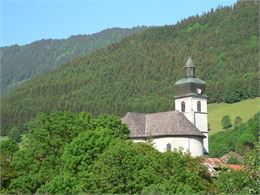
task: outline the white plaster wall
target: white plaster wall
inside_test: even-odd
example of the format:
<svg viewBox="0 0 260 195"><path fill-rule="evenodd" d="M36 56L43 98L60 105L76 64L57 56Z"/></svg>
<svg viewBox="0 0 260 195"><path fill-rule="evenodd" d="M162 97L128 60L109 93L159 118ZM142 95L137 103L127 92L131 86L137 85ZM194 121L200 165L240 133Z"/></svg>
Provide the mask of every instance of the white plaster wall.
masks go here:
<svg viewBox="0 0 260 195"><path fill-rule="evenodd" d="M208 123L207 114L201 113L195 113L195 126L207 137L203 139L203 143L205 150L205 152L209 153L208 146Z"/></svg>
<svg viewBox="0 0 260 195"><path fill-rule="evenodd" d="M133 142L138 143L139 142L143 143L147 142L143 139L132 139Z"/></svg>
<svg viewBox="0 0 260 195"><path fill-rule="evenodd" d="M208 125L207 114L205 113L197 113L196 111L195 116L195 125L200 131L204 132L208 132Z"/></svg>
<svg viewBox="0 0 260 195"><path fill-rule="evenodd" d="M189 121L191 121L194 125L194 110L193 106L194 108L192 97L185 97L187 98L176 99L175 102L175 109L181 112L182 112L181 107L181 102L184 101L185 103L185 112L183 112L183 113Z"/></svg>
<svg viewBox="0 0 260 195"><path fill-rule="evenodd" d="M209 153L208 146L208 125L207 106L207 99L202 98L190 97L186 97L184 98L176 99L175 102L175 109L181 112L181 102L184 101L185 103L185 112L183 112L183 113L189 121L195 125L195 126L207 137L203 139L203 143L205 150L205 152ZM201 113L197 113L197 102L200 101L201 103Z"/></svg>
<svg viewBox="0 0 260 195"><path fill-rule="evenodd" d="M153 141L154 146L157 150L161 152L165 152L167 149L167 144L170 143L171 145L172 150L177 149L177 150L181 149L184 152L190 152L192 156L202 156L203 154L203 142L202 138L198 137L165 137L163 138L154 138Z"/></svg>
<svg viewBox="0 0 260 195"><path fill-rule="evenodd" d="M177 110L181 112L181 102L184 101L185 103L185 113L195 112L199 111L197 109L197 101L200 101L201 103L201 112L207 113L207 99L201 98L189 97L187 97L185 98L176 99L175 102L175 110Z"/></svg>
<svg viewBox="0 0 260 195"><path fill-rule="evenodd" d="M202 137L190 137L191 154L193 156L200 156L204 155L203 139Z"/></svg>
<svg viewBox="0 0 260 195"><path fill-rule="evenodd" d="M192 107L193 111L197 112L198 111L197 108L197 102L200 101L201 103L201 112L203 112L207 113L207 99L202 98L198 98L192 97L192 104L193 106Z"/></svg>

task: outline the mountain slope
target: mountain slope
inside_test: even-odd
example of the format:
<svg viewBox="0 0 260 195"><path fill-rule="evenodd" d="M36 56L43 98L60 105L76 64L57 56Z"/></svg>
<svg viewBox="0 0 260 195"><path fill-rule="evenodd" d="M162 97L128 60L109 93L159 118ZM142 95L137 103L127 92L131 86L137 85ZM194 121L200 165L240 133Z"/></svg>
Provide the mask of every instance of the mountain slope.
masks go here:
<svg viewBox="0 0 260 195"><path fill-rule="evenodd" d="M183 67L189 52L197 66L196 75L207 82L207 94L211 103L224 101L229 102L234 102L244 99L258 96L258 85L259 81L258 58L259 45L258 32L258 2L240 2L232 7L224 7L200 16L196 16L186 19L175 25L147 29L142 32L126 38L119 42L81 58L76 59L47 74L34 79L20 86L2 101L2 123L3 133L13 125L22 125L39 112L51 112L59 110L69 110L74 112L87 111L94 114L105 113L110 113L122 116L128 111L143 112L155 112L173 109L174 83L183 76Z"/></svg>
<svg viewBox="0 0 260 195"><path fill-rule="evenodd" d="M103 48L111 44L121 40L123 38L134 33L142 30L143 28L136 27L136 28L129 29L115 28L107 29L97 33L89 35L82 35L72 36L67 39L53 39L43 40L37 41L27 45L21 46L16 45L5 47L0 48L1 53L2 75L1 82L2 80L1 93L2 95L7 93L18 84L31 78L37 75L47 72L52 69L65 62L67 62L76 57L88 54L98 49Z"/></svg>

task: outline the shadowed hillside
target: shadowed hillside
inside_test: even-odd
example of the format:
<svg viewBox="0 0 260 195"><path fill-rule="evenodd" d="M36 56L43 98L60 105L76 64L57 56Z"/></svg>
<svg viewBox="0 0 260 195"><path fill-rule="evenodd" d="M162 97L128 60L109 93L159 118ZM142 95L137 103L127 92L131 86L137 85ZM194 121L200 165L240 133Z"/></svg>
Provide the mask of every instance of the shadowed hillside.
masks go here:
<svg viewBox="0 0 260 195"><path fill-rule="evenodd" d="M1 87L1 95L7 94L12 89L19 84L37 75L47 72L52 69L65 62L67 62L76 57L88 54L98 49L103 48L111 44L121 40L123 38L136 32L143 30L144 28L135 27L137 28L127 29L117 28L107 29L97 33L89 35L80 35L72 36L67 39L54 39L42 40L38 41L22 46L15 45L6 47L0 47L1 57L2 70Z"/></svg>

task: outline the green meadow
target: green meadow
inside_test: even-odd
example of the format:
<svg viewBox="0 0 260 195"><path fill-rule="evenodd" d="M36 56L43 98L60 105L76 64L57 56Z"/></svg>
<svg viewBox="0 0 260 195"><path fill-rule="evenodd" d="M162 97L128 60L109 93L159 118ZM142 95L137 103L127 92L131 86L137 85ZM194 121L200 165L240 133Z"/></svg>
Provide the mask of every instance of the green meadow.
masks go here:
<svg viewBox="0 0 260 195"><path fill-rule="evenodd" d="M229 115L231 119L233 125L234 125L234 121L237 116L241 117L243 122L245 122L252 118L255 113L259 111L260 111L260 99L259 97L257 98L245 100L237 103L230 104L224 103L209 104L208 107L208 119L211 129L208 134L211 135L218 132L223 130L221 124L221 120L224 115Z"/></svg>

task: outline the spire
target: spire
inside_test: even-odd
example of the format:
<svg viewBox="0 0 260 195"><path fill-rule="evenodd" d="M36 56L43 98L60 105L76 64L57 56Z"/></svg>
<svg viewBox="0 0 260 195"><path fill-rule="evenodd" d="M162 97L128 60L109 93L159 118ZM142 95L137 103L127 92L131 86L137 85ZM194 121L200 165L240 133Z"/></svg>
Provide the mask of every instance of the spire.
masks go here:
<svg viewBox="0 0 260 195"><path fill-rule="evenodd" d="M195 69L195 66L190 56L189 56L187 61L185 65L185 68L189 68L194 67Z"/></svg>
<svg viewBox="0 0 260 195"><path fill-rule="evenodd" d="M195 66L190 56L189 56L187 61L185 65L186 78L195 78Z"/></svg>

